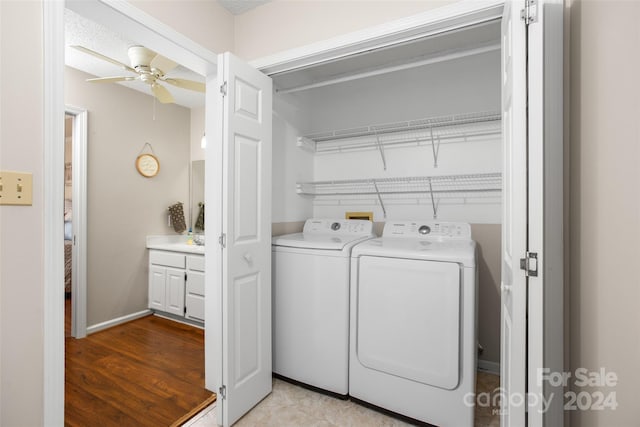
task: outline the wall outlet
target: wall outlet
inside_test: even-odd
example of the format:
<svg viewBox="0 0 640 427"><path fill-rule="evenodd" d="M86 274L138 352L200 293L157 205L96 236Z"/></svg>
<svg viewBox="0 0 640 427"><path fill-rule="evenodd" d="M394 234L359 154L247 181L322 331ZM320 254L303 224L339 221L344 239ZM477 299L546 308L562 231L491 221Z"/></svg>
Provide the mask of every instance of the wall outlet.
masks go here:
<svg viewBox="0 0 640 427"><path fill-rule="evenodd" d="M32 205L32 173L5 171L0 171L0 205Z"/></svg>

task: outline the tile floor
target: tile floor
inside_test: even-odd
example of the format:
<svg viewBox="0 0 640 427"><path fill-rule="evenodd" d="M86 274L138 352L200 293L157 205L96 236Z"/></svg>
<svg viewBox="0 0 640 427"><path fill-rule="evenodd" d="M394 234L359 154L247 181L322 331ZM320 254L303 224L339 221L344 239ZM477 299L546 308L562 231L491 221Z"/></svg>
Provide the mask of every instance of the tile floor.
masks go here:
<svg viewBox="0 0 640 427"><path fill-rule="evenodd" d="M274 379L273 386L273 392L234 425L240 427L298 427L302 426L343 427L399 427L412 425L403 421L386 415L350 401L339 400L329 396L311 391L278 379ZM182 427L216 427L216 409L214 404L204 410L189 421ZM475 417L475 427L494 427L499 426L499 418L492 407L483 408L477 407ZM484 392L492 392L499 387L499 377L493 374L478 372L477 383L477 393Z"/></svg>

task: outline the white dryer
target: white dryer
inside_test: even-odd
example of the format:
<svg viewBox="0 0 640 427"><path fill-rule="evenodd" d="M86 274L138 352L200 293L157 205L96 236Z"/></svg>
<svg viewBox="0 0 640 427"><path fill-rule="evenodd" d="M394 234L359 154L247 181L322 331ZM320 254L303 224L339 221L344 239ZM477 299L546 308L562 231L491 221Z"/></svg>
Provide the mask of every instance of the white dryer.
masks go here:
<svg viewBox="0 0 640 427"><path fill-rule="evenodd" d="M352 249L349 394L355 398L403 415L438 426L474 426L474 397L467 394L475 392L476 366L476 297L477 279L475 243L471 238L470 225L463 223L429 222L400 222L388 221L381 237L363 242Z"/></svg>
<svg viewBox="0 0 640 427"><path fill-rule="evenodd" d="M310 219L305 222L303 232L274 237L272 242L273 308L273 372L283 377L340 395L346 396L348 392L349 320L349 288L351 248L356 244L372 237L372 222L364 220L350 220Z"/></svg>

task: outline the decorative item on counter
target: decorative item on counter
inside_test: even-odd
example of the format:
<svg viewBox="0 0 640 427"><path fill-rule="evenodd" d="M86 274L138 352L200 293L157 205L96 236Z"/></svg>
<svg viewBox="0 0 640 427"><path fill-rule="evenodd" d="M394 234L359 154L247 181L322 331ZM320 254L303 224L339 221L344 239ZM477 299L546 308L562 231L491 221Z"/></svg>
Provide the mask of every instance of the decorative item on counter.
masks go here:
<svg viewBox="0 0 640 427"><path fill-rule="evenodd" d="M192 230L190 227L187 234L187 245L193 245L193 235Z"/></svg>
<svg viewBox="0 0 640 427"><path fill-rule="evenodd" d="M149 142L145 143L136 160L136 168L141 175L147 178L151 178L157 175L159 171L160 167L159 160L155 155L152 146ZM146 153L144 152L148 145L150 153Z"/></svg>
<svg viewBox="0 0 640 427"><path fill-rule="evenodd" d="M193 243L196 245L200 246L204 246L205 244L205 238L204 234L195 233L193 237Z"/></svg>
<svg viewBox="0 0 640 427"><path fill-rule="evenodd" d="M186 229L186 225L183 207L183 202L178 202L168 208L170 217L171 223L176 233L183 233Z"/></svg>
<svg viewBox="0 0 640 427"><path fill-rule="evenodd" d="M195 225L195 229L200 231L204 231L204 203L200 202L199 204L198 202L199 209L200 207L199 212Z"/></svg>

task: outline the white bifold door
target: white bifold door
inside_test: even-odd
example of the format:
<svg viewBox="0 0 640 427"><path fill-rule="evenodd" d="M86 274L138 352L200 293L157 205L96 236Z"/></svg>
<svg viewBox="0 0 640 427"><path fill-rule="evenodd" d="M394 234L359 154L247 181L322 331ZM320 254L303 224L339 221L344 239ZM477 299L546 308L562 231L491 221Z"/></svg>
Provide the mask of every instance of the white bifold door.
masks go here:
<svg viewBox="0 0 640 427"><path fill-rule="evenodd" d="M501 368L501 427L563 425L563 388L555 389L545 382L542 372L561 372L563 368L563 244L562 236L563 198L562 60L562 22L563 10L562 1L547 0L535 1L514 0L505 2L502 26L502 56L503 162L502 293Z"/></svg>
<svg viewBox="0 0 640 427"><path fill-rule="evenodd" d="M228 426L232 424L272 391L271 324L271 193L272 83L270 78L226 52L218 58L219 110L215 113L221 116L221 128L214 131L221 132L213 140L214 144L221 144L222 158L222 207L220 240L222 264L220 292L216 295L221 313L221 321L213 320L207 327L219 328L219 348L213 350L218 353L216 359L218 424Z"/></svg>

